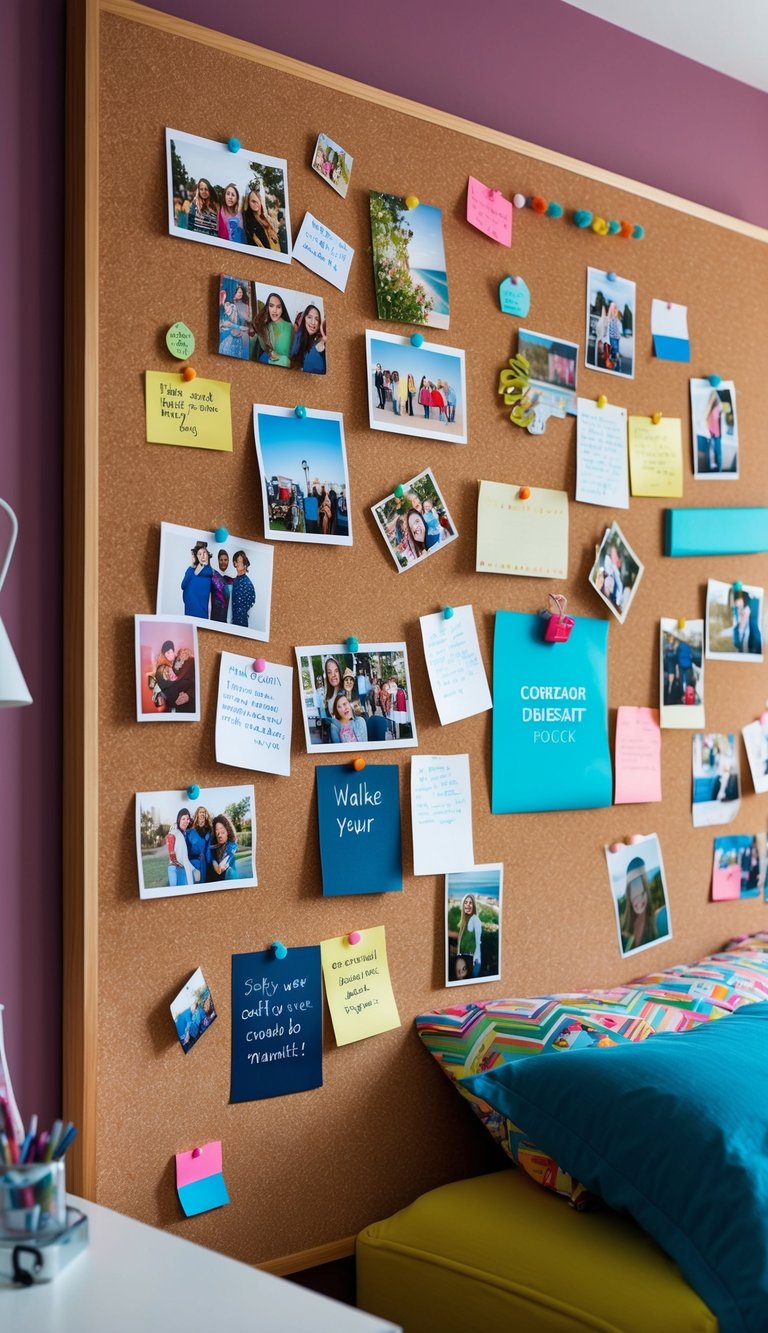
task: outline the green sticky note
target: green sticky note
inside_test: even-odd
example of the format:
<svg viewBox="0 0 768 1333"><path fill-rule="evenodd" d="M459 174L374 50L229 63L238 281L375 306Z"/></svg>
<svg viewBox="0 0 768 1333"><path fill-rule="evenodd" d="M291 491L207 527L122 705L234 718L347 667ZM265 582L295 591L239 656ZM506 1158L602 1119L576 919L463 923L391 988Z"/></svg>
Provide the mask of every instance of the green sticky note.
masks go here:
<svg viewBox="0 0 768 1333"><path fill-rule="evenodd" d="M166 336L166 344L170 353L178 359L185 360L193 355L195 348L195 339L191 330L182 322L176 322L168 330Z"/></svg>

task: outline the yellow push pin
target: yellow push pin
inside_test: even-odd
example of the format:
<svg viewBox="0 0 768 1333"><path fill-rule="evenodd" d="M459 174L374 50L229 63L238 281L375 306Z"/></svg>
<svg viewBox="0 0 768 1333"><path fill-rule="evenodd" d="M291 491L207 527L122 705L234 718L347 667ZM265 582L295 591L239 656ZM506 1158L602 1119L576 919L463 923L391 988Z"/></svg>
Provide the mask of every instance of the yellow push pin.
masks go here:
<svg viewBox="0 0 768 1333"><path fill-rule="evenodd" d="M602 409L606 406L608 402L607 398L604 394L600 394L597 399L597 407Z"/></svg>
<svg viewBox="0 0 768 1333"><path fill-rule="evenodd" d="M662 418L662 413L658 411L653 413L651 418L652 422L655 426L659 424Z"/></svg>
<svg viewBox="0 0 768 1333"><path fill-rule="evenodd" d="M681 630L685 628L687 623L685 618L679 618L677 624L679 629Z"/></svg>
<svg viewBox="0 0 768 1333"><path fill-rule="evenodd" d="M419 205L419 199L416 195L410 194L405 199L406 206L408 210L416 209Z"/></svg>

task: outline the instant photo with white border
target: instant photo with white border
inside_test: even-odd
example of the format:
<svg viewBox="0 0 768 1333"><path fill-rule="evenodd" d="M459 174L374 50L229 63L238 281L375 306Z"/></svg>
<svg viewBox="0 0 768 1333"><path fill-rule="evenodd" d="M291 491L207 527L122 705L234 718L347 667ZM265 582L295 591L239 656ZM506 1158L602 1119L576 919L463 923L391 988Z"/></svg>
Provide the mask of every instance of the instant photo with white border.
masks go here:
<svg viewBox="0 0 768 1333"><path fill-rule="evenodd" d="M620 623L624 623L644 571L644 566L630 545L618 524L614 521L606 531L596 553L595 562L589 576L589 582ZM630 583L623 578L625 571L621 548L626 552L627 561L635 569L634 580ZM613 558L612 550L619 556L618 564Z"/></svg>
<svg viewBox="0 0 768 1333"><path fill-rule="evenodd" d="M630 843L613 844L605 847L605 851L620 952L623 957L628 957L653 947L672 938L672 924L661 848L657 834L650 834ZM651 893L652 885L648 880L649 873L653 882L659 876L662 893L662 903L654 909L652 898L650 904L654 919L653 929L660 931L656 937L635 945L625 944L625 934L622 930L622 917L625 925L629 924L628 917L634 917L633 907L627 912L626 899L632 883L642 877L646 891L646 898ZM626 903L622 913L619 909L619 903L623 897ZM632 861L640 861L642 865L632 866Z"/></svg>
<svg viewBox="0 0 768 1333"><path fill-rule="evenodd" d="M136 711L137 722L195 722L200 720L200 673L197 626L183 616L150 615L138 614L134 616ZM150 695L153 704L145 708L144 703ZM167 642L170 646L164 654L161 649ZM158 706L158 698L164 706Z"/></svg>
<svg viewBox="0 0 768 1333"><path fill-rule="evenodd" d="M408 337L367 329L365 333L369 424L371 429L458 444L467 444L467 407L465 353L460 349L424 341L416 347ZM397 360L405 375L412 374L415 384L412 416L408 411L407 397L404 411L395 412L379 406L376 401L375 370L385 352L376 349L378 345L387 345L391 350L387 353L392 361ZM431 413L440 409L431 405L428 409L430 416L426 419L424 407L419 401L420 381L424 377L431 383L433 374L435 381L447 382L457 395L457 401L452 410L461 414L453 423L432 418ZM385 368L400 373L400 367L392 365ZM441 367L439 376L436 367Z"/></svg>
<svg viewBox="0 0 768 1333"><path fill-rule="evenodd" d="M261 479L265 538L269 540L344 546L353 545L349 476L342 413L308 408L303 418L297 417L294 409L256 402L253 406L254 438ZM325 495L328 499L328 519L330 527L339 523L339 501L343 495L347 533L321 531L324 515ZM285 511L284 517L290 526L285 530L270 528L272 517L282 507ZM291 494L283 503L280 499L280 481L291 483ZM310 517L307 513L307 500L314 500L318 515ZM277 481L277 499L269 491ZM336 497L335 513L329 496L333 493ZM316 525L318 531L307 531L310 522ZM295 521L299 525L295 531L290 525ZM303 516L304 530L300 530Z"/></svg>
<svg viewBox="0 0 768 1333"><path fill-rule="evenodd" d="M257 887L258 881L256 867L256 812L254 788L252 784L235 784L226 786L201 788L193 799L185 790L166 790L135 793L135 822L139 893L142 900L176 897L241 888ZM234 830L233 822L226 808L244 801L249 801L251 842L249 856L251 874L226 879L227 863L221 873L208 880L205 854L190 847L186 834L192 828L198 811L202 808L210 816L212 847L218 819L224 814ZM143 824L142 815L147 815L156 831L150 845L146 845L148 830ZM182 830L178 821L185 810L190 820ZM147 872L152 869L152 879L161 879L159 884L147 884ZM167 838L170 834L174 835L173 862ZM177 855L176 840L183 837L184 843ZM226 858L234 856L235 866L238 854L225 851ZM228 829L225 845L230 841ZM239 846L235 829L235 846Z"/></svg>
<svg viewBox="0 0 768 1333"><path fill-rule="evenodd" d="M710 578L707 584L706 617L706 657L712 660L724 660L736 662L763 662L764 604L764 589L758 586L738 583L730 584Z"/></svg>
<svg viewBox="0 0 768 1333"><path fill-rule="evenodd" d="M270 617L274 548L258 541L229 534L224 542L217 542L214 531L161 522L157 594L157 614L181 617L203 628L266 642L270 636ZM218 617L211 616L213 592L209 592L206 615L185 612L185 596L189 605L205 605L205 592L191 580L207 576L188 573L195 569L193 551L203 543L207 544L212 574L217 572L225 579L229 594L223 609L217 602ZM244 585L242 593L235 599L235 580L241 576L249 581L253 592ZM243 552L248 565L240 572L235 565L235 560ZM247 603L247 624L238 623ZM222 552L228 555L228 563L222 568Z"/></svg>
<svg viewBox="0 0 768 1333"><path fill-rule="evenodd" d="M393 491L371 507L371 514L400 574L423 563L425 558L438 553L458 537L458 531L431 468L427 468L402 484L404 494L399 498ZM437 506L429 493L424 499L415 488L416 484L428 478L428 484L437 499ZM414 510L419 516L422 533L411 529L409 514ZM387 508L392 508L392 515L388 520L384 514ZM391 536L387 528L394 520L394 529ZM424 507L428 502L432 508L426 512Z"/></svg>
<svg viewBox="0 0 768 1333"><path fill-rule="evenodd" d="M501 968L503 929L502 902L504 867L503 863L487 863L477 865L471 870L445 874L445 986L451 987L485 983L500 980ZM472 968L468 967L468 976L457 976L459 957L471 961L466 954L462 954L458 947L461 942L460 929L456 939L457 948L452 951L450 947L449 914L452 899L463 901L467 894L473 898L480 929L480 939L476 939L476 932L471 929L476 941L475 950L479 949L482 969L482 921L477 899L484 897L493 900L492 905L496 915L496 970L486 974L472 975ZM453 961L454 979L451 978L451 965ZM467 923L467 929L471 928L471 918Z"/></svg>
<svg viewBox="0 0 768 1333"><path fill-rule="evenodd" d="M407 648L404 642L360 643L353 652L344 644L330 644L299 646L295 648L301 707L307 753L316 754L328 754L364 750L386 750L417 747L418 743L408 662ZM330 731L331 714L326 715L320 694L325 695L327 676L325 659L334 658L341 668L340 679L344 678L343 659L354 659L346 671L354 678L355 703L361 703L364 717L378 718L378 713L369 714L370 676L365 676L366 687L364 692L361 685L360 658L369 658L389 654L397 654L402 657L406 706L405 716L396 707L396 698L391 701L391 718L387 716L387 731L392 727L395 733L379 740L358 738L342 742L327 740L312 741L312 729L324 735L326 723ZM318 685L311 663L311 657L323 658L322 684ZM412 735L401 739L397 734L401 725L409 726ZM303 669L307 671L312 686L308 691L304 688ZM341 691L336 688L332 702Z"/></svg>

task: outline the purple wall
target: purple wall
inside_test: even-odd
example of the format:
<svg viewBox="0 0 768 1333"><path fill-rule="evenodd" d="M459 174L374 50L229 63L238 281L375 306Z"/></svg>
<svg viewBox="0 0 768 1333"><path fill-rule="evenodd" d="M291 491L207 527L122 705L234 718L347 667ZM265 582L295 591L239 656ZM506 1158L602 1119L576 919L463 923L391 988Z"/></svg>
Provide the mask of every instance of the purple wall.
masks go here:
<svg viewBox="0 0 768 1333"><path fill-rule="evenodd" d="M0 362L0 492L20 515L21 536L0 606L35 701L32 708L0 712L0 808L3 812L4 851L0 876L0 1001L6 1005L6 1039L22 1113L58 1111L60 1071L60 659L62 651L60 582L61 342L63 183L61 128L63 122L64 0L6 0L0 6L0 47L7 56L0 94L2 178L13 204L3 231ZM768 128L768 96L554 0L486 0L475 9L456 0L390 0L377 32L370 6L342 0L296 0L283 6L249 6L238 0L197 0L155 0L157 8L243 38L624 174L768 227L768 179L763 158Z"/></svg>

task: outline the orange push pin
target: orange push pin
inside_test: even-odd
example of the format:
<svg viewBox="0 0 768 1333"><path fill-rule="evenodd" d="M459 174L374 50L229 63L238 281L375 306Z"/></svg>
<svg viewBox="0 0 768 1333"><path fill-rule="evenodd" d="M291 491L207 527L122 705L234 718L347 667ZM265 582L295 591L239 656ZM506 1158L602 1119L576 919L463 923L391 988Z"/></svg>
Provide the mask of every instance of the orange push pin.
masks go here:
<svg viewBox="0 0 768 1333"><path fill-rule="evenodd" d="M531 495L531 488L527 486L523 486L519 488L518 494L518 498L523 501L525 501L529 499Z"/></svg>
<svg viewBox="0 0 768 1333"><path fill-rule="evenodd" d="M352 766L356 772L360 772L364 770L366 766L366 760L361 756L359 756L354 759Z"/></svg>
<svg viewBox="0 0 768 1333"><path fill-rule="evenodd" d="M182 374L183 380L189 382L195 379L197 375L196 369L189 365L183 368Z"/></svg>

